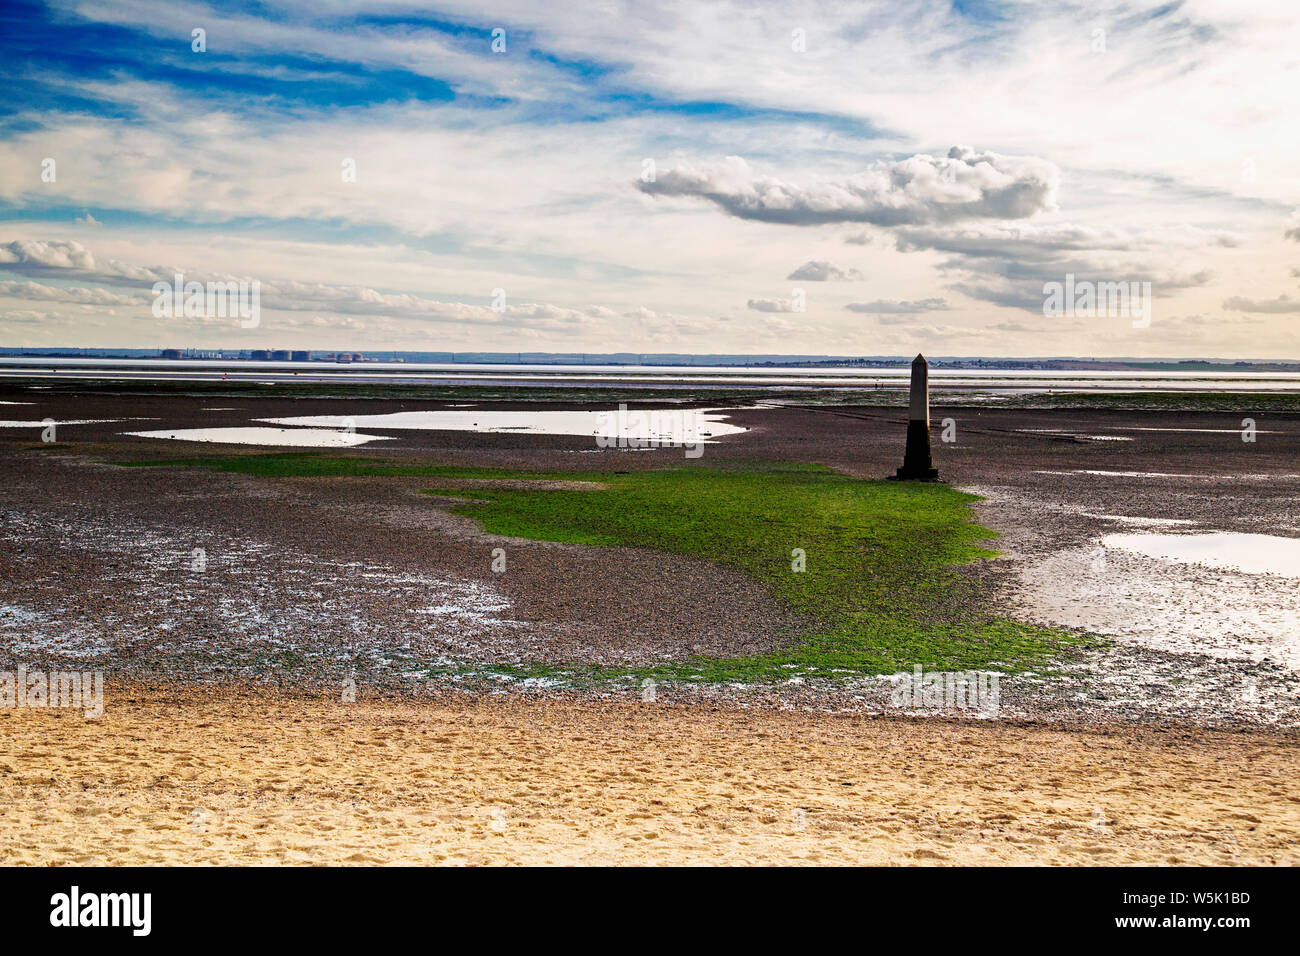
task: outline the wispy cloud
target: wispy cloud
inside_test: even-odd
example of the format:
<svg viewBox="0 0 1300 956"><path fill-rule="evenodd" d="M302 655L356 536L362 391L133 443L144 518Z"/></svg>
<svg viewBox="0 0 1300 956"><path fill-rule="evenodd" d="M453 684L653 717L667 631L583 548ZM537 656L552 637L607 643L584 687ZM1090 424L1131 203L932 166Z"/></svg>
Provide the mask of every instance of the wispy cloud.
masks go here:
<svg viewBox="0 0 1300 956"><path fill-rule="evenodd" d="M1286 295L1281 295L1274 299L1265 300L1253 299L1246 297L1231 297L1222 303L1225 310L1255 313L1281 314L1300 313L1300 299L1293 299Z"/></svg>

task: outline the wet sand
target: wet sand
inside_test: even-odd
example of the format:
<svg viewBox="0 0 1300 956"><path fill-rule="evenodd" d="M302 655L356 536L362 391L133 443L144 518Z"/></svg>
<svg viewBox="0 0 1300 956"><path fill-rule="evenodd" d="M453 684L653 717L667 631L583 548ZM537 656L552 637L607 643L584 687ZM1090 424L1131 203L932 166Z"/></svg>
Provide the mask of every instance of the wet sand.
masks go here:
<svg viewBox="0 0 1300 956"><path fill-rule="evenodd" d="M1079 731L1039 725L905 720L558 698L469 698L414 701L281 696L262 690L152 689L109 686L99 720L60 710L0 710L0 731L8 745L0 761L0 864L345 864L410 863L472 864L833 863L894 864L1295 864L1300 863L1300 765L1293 735L1167 728Z"/></svg>

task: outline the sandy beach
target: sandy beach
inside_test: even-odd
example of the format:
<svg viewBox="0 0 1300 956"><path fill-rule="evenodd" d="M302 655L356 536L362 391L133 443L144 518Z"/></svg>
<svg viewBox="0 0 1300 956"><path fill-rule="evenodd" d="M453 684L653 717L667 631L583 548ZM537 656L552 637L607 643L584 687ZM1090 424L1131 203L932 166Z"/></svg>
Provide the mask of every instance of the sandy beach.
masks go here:
<svg viewBox="0 0 1300 956"><path fill-rule="evenodd" d="M1300 764L1293 735L1168 728L1068 730L1040 725L873 718L569 699L341 700L254 690L109 688L104 716L94 721L67 710L0 710L0 732L8 743L0 771L0 864L702 864L1294 864L1300 863Z"/></svg>
<svg viewBox="0 0 1300 956"><path fill-rule="evenodd" d="M91 720L72 710L0 708L0 864L498 863L1231 864L1293 865L1300 861L1300 694L1286 654L1293 579L1182 566L1118 550L1096 560L1103 535L1163 526L1286 535L1294 532L1296 419L1274 415L1260 445L1244 446L1223 415L952 408L960 440L935 444L935 461L952 484L979 492L978 520L999 532L1000 557L967 566L963 586L1017 617L1109 636L1040 672L1005 674L998 717L922 716L890 708L887 676L662 685L648 702L632 677L587 687L478 669L529 661L629 667L701 656L752 655L783 646L803 622L755 580L715 563L651 548L604 548L495 537L423 490L427 477L272 477L205 468L122 468L120 461L268 452L128 436L143 421L237 427L257 418L341 410L402 411L409 402L31 394L49 415L97 421L62 428L56 445L9 433L1 463L0 551L7 597L0 604L1 666L106 671L103 717ZM864 478L888 473L898 457L898 410L869 408L735 408L728 417L748 429L708 447L706 466L800 460ZM594 455L587 437L389 430L381 455L400 463L564 471L664 468L668 453ZM508 543L511 573L493 574L490 552ZM460 494L504 485L475 479L454 486ZM344 702L340 681L355 678L359 700Z"/></svg>

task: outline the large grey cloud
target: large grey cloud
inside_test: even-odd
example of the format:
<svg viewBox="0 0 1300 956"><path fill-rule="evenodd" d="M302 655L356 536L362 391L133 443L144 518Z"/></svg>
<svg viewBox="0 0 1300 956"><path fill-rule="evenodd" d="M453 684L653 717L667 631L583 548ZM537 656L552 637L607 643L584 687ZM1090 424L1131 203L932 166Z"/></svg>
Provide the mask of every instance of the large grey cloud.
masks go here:
<svg viewBox="0 0 1300 956"><path fill-rule="evenodd" d="M903 252L934 251L944 255L937 267L950 278L948 288L980 301L1041 313L1044 282L1061 281L1070 273L1080 280L1151 282L1153 296L1167 296L1178 290L1203 286L1214 277L1210 271L1185 269L1180 258L1212 247L1234 247L1241 241L1231 232L1184 227L1164 229L1098 229L1070 223L979 223L947 228L920 227L899 229L894 233L896 247Z"/></svg>
<svg viewBox="0 0 1300 956"><path fill-rule="evenodd" d="M742 157L730 156L721 164L705 167L679 166L658 175L653 182L638 182L638 187L649 195L699 198L713 203L735 218L802 226L832 223L868 223L880 226L939 224L981 219L1018 220L1055 207L1059 171L1053 163L1034 157L1014 157L956 146L943 158L921 153L899 161L877 161L861 173L841 179L799 185L756 173Z"/></svg>

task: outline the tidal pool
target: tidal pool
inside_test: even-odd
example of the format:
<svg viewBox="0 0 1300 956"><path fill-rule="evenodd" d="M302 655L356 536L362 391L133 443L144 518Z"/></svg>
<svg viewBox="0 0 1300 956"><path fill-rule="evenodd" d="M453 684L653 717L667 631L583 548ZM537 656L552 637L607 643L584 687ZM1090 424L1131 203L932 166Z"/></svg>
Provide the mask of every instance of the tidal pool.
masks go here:
<svg viewBox="0 0 1300 956"><path fill-rule="evenodd" d="M1014 583L1007 592L1008 603L1027 621L1105 635L1114 645L1084 667L1087 674L1115 667L1101 691L1109 702L1128 696L1152 715L1247 707L1255 720L1295 713L1300 676L1300 539L1274 534L1229 533L1224 527L1178 525L1193 518L1116 513L1093 496L1063 501L1057 488L1045 493L993 486L971 489L985 498L977 506L981 524L1004 531L998 547L1008 555ZM1262 707L1242 704L1242 681L1259 678ZM1070 516L1117 523L1103 529L1069 521ZM1285 498L1265 504L1279 520L1286 512ZM1280 520L1259 529L1272 532L1284 526ZM1273 707L1284 691L1287 703ZM1158 498L1149 507L1163 508Z"/></svg>
<svg viewBox="0 0 1300 956"><path fill-rule="evenodd" d="M1118 430L1127 431L1158 432L1205 433L1214 434L1230 434L1239 435L1244 430L1240 428L1217 429L1211 428L1190 428L1168 427L1136 426L1116 426ZM1281 432L1264 430L1256 430L1254 434L1278 434Z"/></svg>
<svg viewBox="0 0 1300 956"><path fill-rule="evenodd" d="M743 427L726 422L726 413L717 409L622 409L590 410L434 410L351 416L307 416L259 420L279 425L328 427L341 428L349 425L400 430L446 430L503 433L586 436L610 442L643 442L651 444L678 444L705 441L746 431Z"/></svg>
<svg viewBox="0 0 1300 956"><path fill-rule="evenodd" d="M1087 512L1078 512L1084 517L1107 520L1136 525L1149 525L1182 526L1191 525L1196 523L1189 519L1178 519L1128 516Z"/></svg>
<svg viewBox="0 0 1300 956"><path fill-rule="evenodd" d="M1101 434L1086 434L1055 428L1023 428L1016 431L1029 434L1051 434L1066 437L1103 441L1133 441L1132 437Z"/></svg>
<svg viewBox="0 0 1300 956"><path fill-rule="evenodd" d="M52 424L60 426L101 423L108 423L122 421L121 419L73 420L54 420L27 421L8 420L0 421L0 428L31 428L40 429Z"/></svg>
<svg viewBox="0 0 1300 956"><path fill-rule="evenodd" d="M1248 573L1300 577L1300 539L1249 533L1216 532L1184 534L1139 533L1106 535L1102 539L1103 546L1132 552L1158 559L1240 571Z"/></svg>
<svg viewBox="0 0 1300 956"><path fill-rule="evenodd" d="M341 429L336 430L311 428L278 428L258 426L227 427L162 430L124 433L131 436L197 442L319 448L352 447L373 441L394 440L387 436L369 435Z"/></svg>
<svg viewBox="0 0 1300 956"><path fill-rule="evenodd" d="M1059 475L1082 474L1107 477L1162 478L1214 478L1220 476L1206 475L1126 471L1091 470L1087 469L1075 469L1068 471L1046 470L1036 470L1035 474Z"/></svg>

